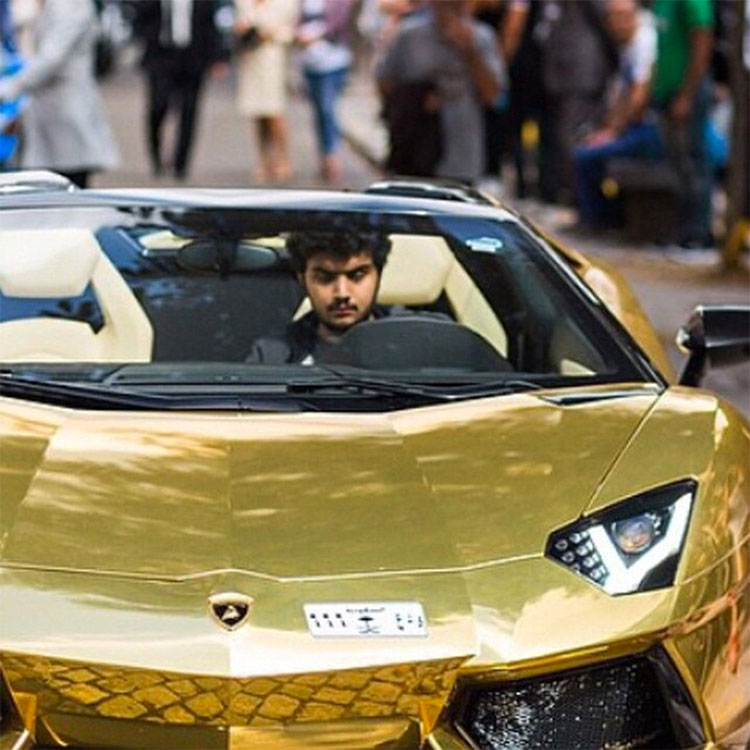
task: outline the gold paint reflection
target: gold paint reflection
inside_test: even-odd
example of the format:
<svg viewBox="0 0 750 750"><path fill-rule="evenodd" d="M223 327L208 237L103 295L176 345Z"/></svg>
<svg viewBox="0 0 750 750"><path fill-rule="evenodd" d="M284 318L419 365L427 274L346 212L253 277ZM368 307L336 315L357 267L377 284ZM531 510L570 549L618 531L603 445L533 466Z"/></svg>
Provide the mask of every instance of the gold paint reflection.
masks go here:
<svg viewBox="0 0 750 750"><path fill-rule="evenodd" d="M441 421L430 421L424 414L410 413L394 416L394 424L405 436L407 447L422 468L455 541L460 562L469 564L489 559L542 553L549 530L576 519L595 491L611 461L629 439L654 396L638 396L619 402L593 403L579 408L557 407L527 395L503 399L472 402L453 412L443 408Z"/></svg>
<svg viewBox="0 0 750 750"><path fill-rule="evenodd" d="M61 426L53 436L9 532L5 556L10 562L172 577L225 568L238 568L278 577L451 567L528 554L539 554L548 528L575 518L596 487L611 458L628 439L654 395L647 394L620 401L564 409L526 395L383 415L264 415L242 418L180 416L165 421L149 416L78 415ZM372 533L386 523L388 534Z"/></svg>
<svg viewBox="0 0 750 750"><path fill-rule="evenodd" d="M329 727L329 736L349 735L355 720L385 719L385 723L370 722L362 725L362 732L370 737L409 733L411 725L419 727L420 705L424 701L444 704L464 659L402 664L364 669L232 680L144 670L138 670L4 653L0 657L3 672L13 692L36 696L39 722L59 714L79 716L85 726L85 719L118 719L178 726L199 725L218 727L265 727L278 730L299 725L337 722ZM255 740L251 733L236 735L238 742ZM305 736L303 730L293 730L289 736ZM133 727L123 723L123 731L133 731ZM236 747L256 747L253 743Z"/></svg>

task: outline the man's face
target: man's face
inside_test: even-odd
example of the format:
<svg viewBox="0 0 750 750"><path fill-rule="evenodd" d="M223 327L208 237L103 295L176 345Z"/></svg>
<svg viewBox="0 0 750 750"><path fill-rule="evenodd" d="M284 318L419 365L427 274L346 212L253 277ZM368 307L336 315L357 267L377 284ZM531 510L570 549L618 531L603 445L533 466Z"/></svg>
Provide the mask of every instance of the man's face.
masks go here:
<svg viewBox="0 0 750 750"><path fill-rule="evenodd" d="M628 44L636 33L638 21L638 7L633 0L609 0L607 8L607 21L610 32L617 44L621 46Z"/></svg>
<svg viewBox="0 0 750 750"><path fill-rule="evenodd" d="M309 297L314 311L325 328L339 334L370 316L379 284L380 274L373 262L372 256L368 251L341 259L326 253L321 253L314 255L308 259L304 273L300 274L299 278Z"/></svg>

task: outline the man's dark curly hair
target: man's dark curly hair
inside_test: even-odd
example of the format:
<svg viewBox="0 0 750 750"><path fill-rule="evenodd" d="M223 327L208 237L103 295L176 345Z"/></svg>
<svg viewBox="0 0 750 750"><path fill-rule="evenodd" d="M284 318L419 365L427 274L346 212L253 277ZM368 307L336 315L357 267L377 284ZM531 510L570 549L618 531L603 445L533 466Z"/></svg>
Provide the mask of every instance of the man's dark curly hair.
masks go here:
<svg viewBox="0 0 750 750"><path fill-rule="evenodd" d="M304 273L308 260L314 255L323 253L331 255L338 259L345 260L354 255L369 252L378 271L382 271L391 248L391 240L383 234L374 232L314 231L291 232L287 238L286 247L288 251L291 265L294 271L300 274Z"/></svg>

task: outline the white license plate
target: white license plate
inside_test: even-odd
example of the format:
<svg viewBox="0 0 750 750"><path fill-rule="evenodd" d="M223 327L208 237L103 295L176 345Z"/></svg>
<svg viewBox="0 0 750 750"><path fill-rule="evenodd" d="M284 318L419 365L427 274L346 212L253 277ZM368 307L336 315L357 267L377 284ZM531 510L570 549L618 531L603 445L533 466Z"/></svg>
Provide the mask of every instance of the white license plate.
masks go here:
<svg viewBox="0 0 750 750"><path fill-rule="evenodd" d="M424 637L428 636L425 614L420 602L337 602L333 603L311 603L303 605L309 632L315 637L357 637L361 638L384 637Z"/></svg>

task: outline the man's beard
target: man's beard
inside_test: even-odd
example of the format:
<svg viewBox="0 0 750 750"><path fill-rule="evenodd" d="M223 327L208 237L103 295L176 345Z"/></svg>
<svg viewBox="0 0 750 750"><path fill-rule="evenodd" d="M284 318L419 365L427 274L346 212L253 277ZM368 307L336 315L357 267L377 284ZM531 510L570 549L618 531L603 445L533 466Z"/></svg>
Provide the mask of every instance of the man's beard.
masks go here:
<svg viewBox="0 0 750 750"><path fill-rule="evenodd" d="M372 315L373 303L360 315L353 321L349 323L336 324L336 319L321 321L326 329L337 336L343 336L349 330L360 323L369 319ZM341 306L347 308L352 307L357 310L356 306L348 305L344 306L334 305L327 309L331 313Z"/></svg>

